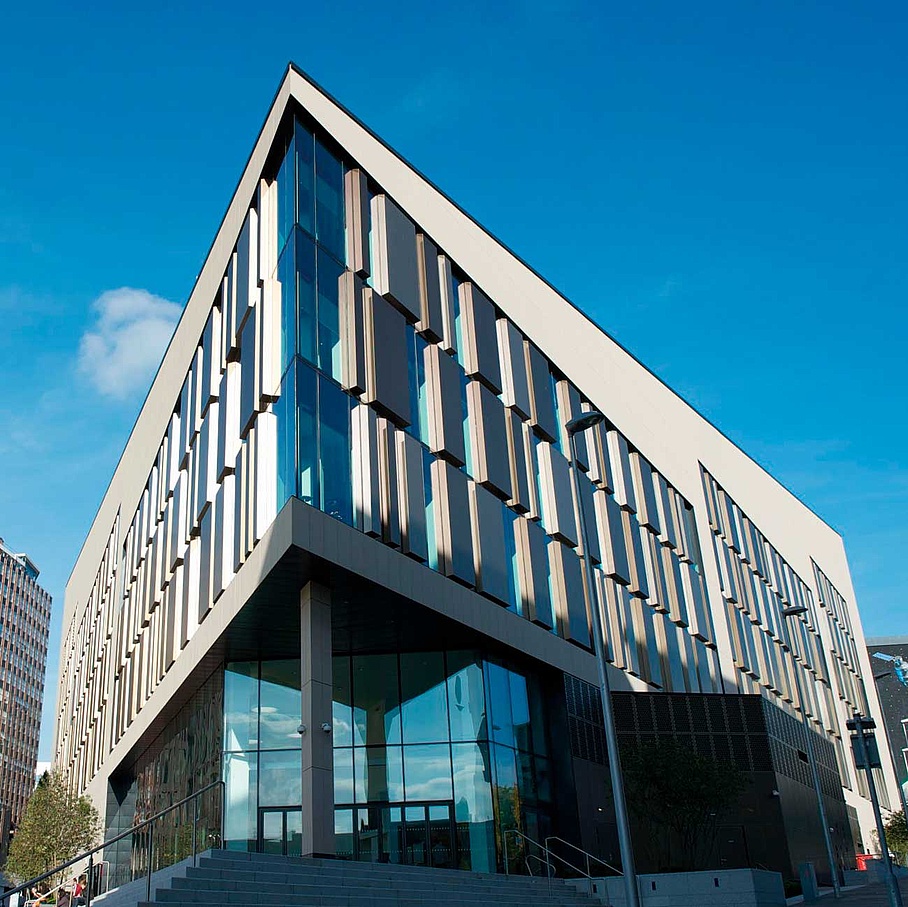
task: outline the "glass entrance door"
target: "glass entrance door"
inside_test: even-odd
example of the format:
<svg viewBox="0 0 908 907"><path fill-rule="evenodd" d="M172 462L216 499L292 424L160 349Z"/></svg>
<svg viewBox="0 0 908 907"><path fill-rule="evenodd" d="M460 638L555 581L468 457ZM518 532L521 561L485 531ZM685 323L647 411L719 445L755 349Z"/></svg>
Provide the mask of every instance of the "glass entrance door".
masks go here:
<svg viewBox="0 0 908 907"><path fill-rule="evenodd" d="M338 810L336 814L349 815L352 811L354 819L352 858L357 860L453 868L457 866L454 806L453 801L398 804L378 804L347 810Z"/></svg>
<svg viewBox="0 0 908 907"><path fill-rule="evenodd" d="M258 852L290 856L302 856L302 812L300 807L265 807L259 809L258 836Z"/></svg>

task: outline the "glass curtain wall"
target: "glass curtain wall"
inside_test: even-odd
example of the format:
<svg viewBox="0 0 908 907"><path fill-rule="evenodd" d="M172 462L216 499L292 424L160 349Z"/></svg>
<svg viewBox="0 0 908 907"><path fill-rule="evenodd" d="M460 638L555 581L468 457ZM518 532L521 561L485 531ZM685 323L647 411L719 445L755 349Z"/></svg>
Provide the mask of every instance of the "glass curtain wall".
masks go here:
<svg viewBox="0 0 908 907"><path fill-rule="evenodd" d="M302 771L300 738L298 732L301 710L300 660L275 660L260 662L231 662L226 665L224 688L224 778L226 786L225 847L234 850L271 852L298 856L301 852L301 785Z"/></svg>
<svg viewBox="0 0 908 907"><path fill-rule="evenodd" d="M510 871L522 871L516 838L507 839L506 831L514 827L539 840L549 832L552 796L541 700L535 679L472 652L418 652L394 654L335 656L333 707L336 853L339 858L491 871L502 868L505 851L510 855Z"/></svg>

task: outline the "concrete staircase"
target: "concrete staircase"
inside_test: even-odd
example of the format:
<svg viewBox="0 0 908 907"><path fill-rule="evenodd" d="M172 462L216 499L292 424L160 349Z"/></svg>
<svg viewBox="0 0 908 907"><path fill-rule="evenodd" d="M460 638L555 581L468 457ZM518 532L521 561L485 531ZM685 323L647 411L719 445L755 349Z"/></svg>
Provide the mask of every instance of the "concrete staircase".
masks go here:
<svg viewBox="0 0 908 907"><path fill-rule="evenodd" d="M139 900L139 907L189 907L193 905L218 905L222 907L392 907L488 907L494 902L495 907L580 907L601 903L558 879L549 880L522 876L508 876L463 871L321 859L295 858L214 850L200 855L197 867L190 866L168 878L166 887L153 887L153 901Z"/></svg>

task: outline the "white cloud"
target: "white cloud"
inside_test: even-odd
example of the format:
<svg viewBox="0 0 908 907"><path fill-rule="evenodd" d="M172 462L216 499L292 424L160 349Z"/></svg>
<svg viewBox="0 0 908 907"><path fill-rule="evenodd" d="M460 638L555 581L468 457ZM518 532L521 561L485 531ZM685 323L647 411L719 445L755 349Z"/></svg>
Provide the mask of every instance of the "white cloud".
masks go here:
<svg viewBox="0 0 908 907"><path fill-rule="evenodd" d="M78 370L102 395L119 400L127 399L137 392L147 388L161 360L182 310L180 305L157 296L145 290L124 287L104 292L92 304L97 321L81 338L78 357Z"/></svg>

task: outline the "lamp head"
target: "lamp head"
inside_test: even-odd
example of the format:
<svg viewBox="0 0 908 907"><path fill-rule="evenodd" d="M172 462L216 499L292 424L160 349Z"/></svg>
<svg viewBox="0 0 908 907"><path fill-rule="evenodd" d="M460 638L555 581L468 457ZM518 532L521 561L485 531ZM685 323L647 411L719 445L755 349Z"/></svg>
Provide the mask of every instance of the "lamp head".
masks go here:
<svg viewBox="0 0 908 907"><path fill-rule="evenodd" d="M808 612L808 607L804 605L795 605L782 609L782 616L787 618L788 617L797 616Z"/></svg>
<svg viewBox="0 0 908 907"><path fill-rule="evenodd" d="M579 432L582 432L604 421L605 417L600 411L593 410L588 412L584 413L567 423L566 428L569 435L573 435Z"/></svg>

